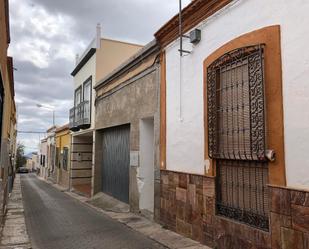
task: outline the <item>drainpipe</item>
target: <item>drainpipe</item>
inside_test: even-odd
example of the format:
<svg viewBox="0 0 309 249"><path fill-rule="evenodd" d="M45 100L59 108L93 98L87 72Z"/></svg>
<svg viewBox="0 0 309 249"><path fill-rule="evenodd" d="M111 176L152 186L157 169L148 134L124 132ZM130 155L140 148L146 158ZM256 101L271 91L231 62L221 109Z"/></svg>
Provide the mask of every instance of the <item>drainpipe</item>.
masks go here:
<svg viewBox="0 0 309 249"><path fill-rule="evenodd" d="M180 57L182 57L183 53L183 38L182 23L182 0L179 0L179 30L180 44L180 48L179 53L180 51Z"/></svg>
<svg viewBox="0 0 309 249"><path fill-rule="evenodd" d="M180 46L179 53L180 51L179 64L179 121L181 122L183 121L182 112L182 65L183 47L183 38L182 21L182 0L179 0L179 32Z"/></svg>

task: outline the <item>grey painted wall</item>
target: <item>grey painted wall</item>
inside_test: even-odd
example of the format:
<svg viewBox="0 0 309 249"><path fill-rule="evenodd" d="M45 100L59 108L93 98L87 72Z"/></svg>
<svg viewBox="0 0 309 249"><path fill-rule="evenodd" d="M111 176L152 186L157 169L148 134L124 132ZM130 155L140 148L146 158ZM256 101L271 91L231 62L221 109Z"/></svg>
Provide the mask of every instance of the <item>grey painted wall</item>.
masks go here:
<svg viewBox="0 0 309 249"><path fill-rule="evenodd" d="M121 85L99 97L96 102L95 123L96 134L95 145L96 156L95 160L94 185L94 193L101 192L102 146L102 134L105 128L126 124L130 124L130 151L138 152L140 150L139 145L139 130L140 120L145 118L154 117L154 123L155 159L154 176L159 176L159 162L159 129L160 125L159 118L159 65L155 65L146 72L136 76L134 80L130 80L121 84ZM130 192L130 205L131 211L139 212L139 194L137 180L139 165L136 166L130 165L130 184L129 188ZM159 198L156 198L155 203L155 217L160 205L158 202ZM159 197L159 187L155 188L155 196Z"/></svg>

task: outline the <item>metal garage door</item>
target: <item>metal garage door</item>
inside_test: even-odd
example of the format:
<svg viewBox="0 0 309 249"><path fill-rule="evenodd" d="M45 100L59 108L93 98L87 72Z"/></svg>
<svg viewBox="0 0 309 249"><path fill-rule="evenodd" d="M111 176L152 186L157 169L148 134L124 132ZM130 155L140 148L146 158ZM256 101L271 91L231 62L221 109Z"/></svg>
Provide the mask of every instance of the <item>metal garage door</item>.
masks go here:
<svg viewBox="0 0 309 249"><path fill-rule="evenodd" d="M129 142L130 136L130 125L124 125L106 129L103 132L103 154L102 187L104 192L124 202L129 203L129 172L130 150Z"/></svg>

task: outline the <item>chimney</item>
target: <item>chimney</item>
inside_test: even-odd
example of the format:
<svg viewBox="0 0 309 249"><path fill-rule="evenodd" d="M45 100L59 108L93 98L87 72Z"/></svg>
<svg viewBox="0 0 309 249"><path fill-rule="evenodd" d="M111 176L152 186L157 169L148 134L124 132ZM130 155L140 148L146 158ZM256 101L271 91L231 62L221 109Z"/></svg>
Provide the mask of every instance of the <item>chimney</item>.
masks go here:
<svg viewBox="0 0 309 249"><path fill-rule="evenodd" d="M99 22L96 27L96 48L99 49L100 49L101 43L101 26Z"/></svg>
<svg viewBox="0 0 309 249"><path fill-rule="evenodd" d="M79 54L77 53L75 57L75 61L76 65L78 64L79 60Z"/></svg>

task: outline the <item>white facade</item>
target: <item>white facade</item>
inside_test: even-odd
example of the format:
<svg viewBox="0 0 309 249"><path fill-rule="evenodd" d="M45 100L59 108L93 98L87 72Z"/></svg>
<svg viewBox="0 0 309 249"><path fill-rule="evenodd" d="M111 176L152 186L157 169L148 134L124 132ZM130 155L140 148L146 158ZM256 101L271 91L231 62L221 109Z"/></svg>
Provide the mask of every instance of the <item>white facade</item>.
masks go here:
<svg viewBox="0 0 309 249"><path fill-rule="evenodd" d="M41 141L40 146L40 150L39 154L40 158L40 175L41 177L46 178L47 176L47 142L48 141L45 140ZM42 165L43 163L43 157L41 162L41 156L45 156L45 166ZM41 163L42 161L42 164Z"/></svg>
<svg viewBox="0 0 309 249"><path fill-rule="evenodd" d="M50 133L49 133L47 137L47 163L46 161L47 169L48 167L50 173L54 171L55 167L55 137L54 132Z"/></svg>
<svg viewBox="0 0 309 249"><path fill-rule="evenodd" d="M137 180L138 178L138 184L140 199L139 207L141 210L145 209L153 213L154 211L154 168L153 170L155 152L154 154L154 119L141 119L140 122L140 142L139 140L140 148L140 153L138 173Z"/></svg>
<svg viewBox="0 0 309 249"><path fill-rule="evenodd" d="M94 109L95 91L93 88L96 82L96 53L94 53L91 57L74 76L74 94L73 98L75 102L75 90L81 87L81 92L82 96L83 96L84 92L83 85L91 76L91 125L89 129L93 129L94 127L94 118L93 118L95 114ZM95 38L89 45L87 49L86 49L84 53L77 62L77 64L84 58L91 48L92 49L96 49L96 44L97 40ZM83 97L82 97L82 101L83 101Z"/></svg>
<svg viewBox="0 0 309 249"><path fill-rule="evenodd" d="M39 162L38 158L39 158L37 153L32 153L31 158L29 158L28 157L26 166L30 171L37 170L39 167Z"/></svg>
<svg viewBox="0 0 309 249"><path fill-rule="evenodd" d="M195 27L202 30L202 41L194 47L184 38L185 48L193 51L189 55L182 57L181 62L178 50L180 45L178 40L166 47L166 113L167 117L166 132L166 151L167 155L166 166L168 170L180 171L189 173L204 174L204 121L203 98L203 61L217 49L226 43L246 33L268 26L280 24L281 28L281 44L283 79L284 132L286 173L288 186L309 189L309 158L307 154L309 150L309 107L309 86L308 82L309 74L309 54L307 50L309 35L309 1L301 0L290 1L286 0L236 0L212 16Z"/></svg>
<svg viewBox="0 0 309 249"><path fill-rule="evenodd" d="M94 121L95 109L94 105L95 95L95 91L93 88L96 82L96 53L92 55L92 56L78 72L74 77L74 99L75 97L75 91L78 87L82 86L82 95L83 93L83 84L91 75L92 79L92 85L91 90L92 88L91 99L91 125L89 129L93 129L94 127Z"/></svg>

